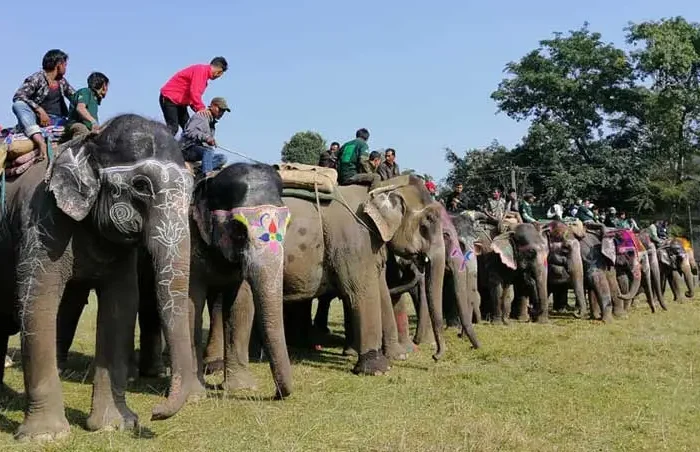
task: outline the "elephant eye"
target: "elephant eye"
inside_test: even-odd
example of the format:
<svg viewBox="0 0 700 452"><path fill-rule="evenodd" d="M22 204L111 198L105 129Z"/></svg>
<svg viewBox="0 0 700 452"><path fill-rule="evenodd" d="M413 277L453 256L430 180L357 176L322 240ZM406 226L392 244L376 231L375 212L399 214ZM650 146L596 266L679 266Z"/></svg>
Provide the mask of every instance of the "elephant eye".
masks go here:
<svg viewBox="0 0 700 452"><path fill-rule="evenodd" d="M144 176L137 176L132 179L133 188L135 192L143 196L151 197L154 196L153 189L150 179Z"/></svg>

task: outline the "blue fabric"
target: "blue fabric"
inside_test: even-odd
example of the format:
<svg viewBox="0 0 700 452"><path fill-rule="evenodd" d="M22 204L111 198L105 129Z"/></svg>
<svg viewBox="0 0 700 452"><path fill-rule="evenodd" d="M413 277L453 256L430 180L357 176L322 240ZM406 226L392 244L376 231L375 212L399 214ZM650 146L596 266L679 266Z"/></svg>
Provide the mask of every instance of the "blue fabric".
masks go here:
<svg viewBox="0 0 700 452"><path fill-rule="evenodd" d="M195 162L201 160L202 164L201 169L202 173L206 174L221 166L226 162L226 158L223 154L215 153L212 148L204 146L191 146L183 150L183 156L187 162Z"/></svg>

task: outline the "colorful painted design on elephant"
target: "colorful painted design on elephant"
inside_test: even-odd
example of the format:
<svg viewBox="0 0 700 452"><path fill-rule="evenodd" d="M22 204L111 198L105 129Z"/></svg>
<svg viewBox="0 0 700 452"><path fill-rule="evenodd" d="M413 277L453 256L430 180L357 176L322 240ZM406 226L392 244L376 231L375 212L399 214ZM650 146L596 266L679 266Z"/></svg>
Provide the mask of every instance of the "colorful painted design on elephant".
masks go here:
<svg viewBox="0 0 700 452"><path fill-rule="evenodd" d="M676 237L676 240L682 245L683 249L687 252L692 250L692 245L688 239L683 237Z"/></svg>
<svg viewBox="0 0 700 452"><path fill-rule="evenodd" d="M450 258L460 258L461 262L460 266L458 270L461 273L465 272L467 268L468 263L471 259L473 255L473 251L469 249L466 253L462 253L461 249L459 245L455 245L450 253Z"/></svg>
<svg viewBox="0 0 700 452"><path fill-rule="evenodd" d="M629 251L633 251L642 252L646 250L645 248L637 236L632 231L628 230L620 230L615 233L615 240L616 248L618 253L625 253Z"/></svg>
<svg viewBox="0 0 700 452"><path fill-rule="evenodd" d="M217 224L224 225L232 221L236 221L246 226L251 237L257 240L254 241L256 248L261 249L268 248L273 254L279 254L282 250L282 246L288 225L291 219L290 213L288 207L266 206L256 206L254 207L241 207L235 208L229 211L225 210L215 210L211 212Z"/></svg>

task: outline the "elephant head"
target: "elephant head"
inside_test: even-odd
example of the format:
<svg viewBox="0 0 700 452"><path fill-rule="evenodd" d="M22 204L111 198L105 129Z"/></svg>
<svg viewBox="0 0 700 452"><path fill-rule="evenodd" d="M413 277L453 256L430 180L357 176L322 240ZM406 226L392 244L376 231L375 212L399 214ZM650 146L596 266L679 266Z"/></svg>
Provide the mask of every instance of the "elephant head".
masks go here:
<svg viewBox="0 0 700 452"><path fill-rule="evenodd" d="M438 350L433 358L439 359L444 352L444 342L442 336L442 294L445 265L445 245L441 220L441 204L432 199L422 180L414 176L400 176L383 182L369 193L368 198L363 204L362 209L376 227L383 242L387 242L395 255L412 260L425 274L426 292L431 319Z"/></svg>
<svg viewBox="0 0 700 452"><path fill-rule="evenodd" d="M540 232L533 224L518 224L514 231L502 234L493 239L490 247L492 251L498 255L503 265L512 271L516 271L529 291L532 299L536 302L539 311L538 320L543 322L548 319L548 299L547 282L548 262L547 258L548 252L548 246Z"/></svg>
<svg viewBox="0 0 700 452"><path fill-rule="evenodd" d="M263 341L270 358L270 365L276 385L278 397L287 397L292 391L291 367L285 340L283 320L283 270L285 237L291 217L289 210L282 202L282 180L273 167L266 165L251 165L239 163L228 166L215 176L201 181L194 190L195 205L192 214L200 236L210 251L222 259L223 265L230 265L232 279L240 276L248 282L251 289L258 319L262 325Z"/></svg>
<svg viewBox="0 0 700 452"><path fill-rule="evenodd" d="M687 290L685 294L688 299L694 297L694 281L692 269L694 262L691 263L691 258L692 248L689 243L684 243L684 239L675 238L669 243L658 248L658 253L659 261L667 267L682 274L687 287Z"/></svg>
<svg viewBox="0 0 700 452"><path fill-rule="evenodd" d="M640 254L646 251L641 242L632 231L625 229L609 230L605 232L602 240L601 247L602 252L615 266L618 270L629 277L631 281L631 285L627 293L620 292L619 297L623 300L630 300L634 298L638 292L641 284L642 276L642 268Z"/></svg>
<svg viewBox="0 0 700 452"><path fill-rule="evenodd" d="M111 242L129 245L143 244L151 253L156 279L158 307L172 359L172 374L170 390L167 401L153 409L153 419L163 419L174 415L186 401L193 381L187 298L190 258L190 237L188 217L192 186L192 177L186 169L179 147L164 125L136 115L122 115L106 123L100 131L68 142L51 163L46 176L48 190L53 193L57 206L75 221L89 222L97 232Z"/></svg>

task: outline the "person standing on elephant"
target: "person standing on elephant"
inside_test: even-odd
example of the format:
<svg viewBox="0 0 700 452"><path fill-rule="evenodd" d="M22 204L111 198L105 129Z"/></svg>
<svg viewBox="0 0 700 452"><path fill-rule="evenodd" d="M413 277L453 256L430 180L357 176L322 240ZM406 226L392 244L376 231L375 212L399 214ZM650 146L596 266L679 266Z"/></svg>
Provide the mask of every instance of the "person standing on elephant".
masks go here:
<svg viewBox="0 0 700 452"><path fill-rule="evenodd" d="M394 149L388 148L385 152L385 160L378 166L377 172L381 178L381 180L386 180L400 175L399 165L395 161L396 158Z"/></svg>
<svg viewBox="0 0 700 452"><path fill-rule="evenodd" d="M228 69L228 63L224 57L219 56L212 59L209 64L194 64L179 71L170 78L162 87L160 91L159 102L165 121L173 136L177 134L179 128L185 129L189 116L187 110L188 106L195 112L204 114L207 110L202 98L203 94L208 85L208 80L215 80L222 76Z"/></svg>
<svg viewBox="0 0 700 452"><path fill-rule="evenodd" d="M71 100L71 106L68 117L67 127L69 131L69 136L73 138L83 135L87 135L90 131L99 132L98 113L98 108L107 93L109 84L109 80L106 75L100 72L93 72L88 76L87 83L88 86L77 91Z"/></svg>
<svg viewBox="0 0 700 452"><path fill-rule="evenodd" d="M536 223L537 221L533 216L532 209L532 205L536 198L532 193L526 193L523 197L520 207L520 214L524 223Z"/></svg>
<svg viewBox="0 0 700 452"><path fill-rule="evenodd" d="M225 163L226 159L223 154L214 153L213 148L217 144L214 137L216 124L223 116L225 112L231 112L225 99L221 97L215 97L211 102L206 112L199 112L192 116L188 121L183 132L181 139L182 150L185 161L190 162L202 161L201 171L204 176L209 176L212 171Z"/></svg>
<svg viewBox="0 0 700 452"><path fill-rule="evenodd" d="M34 73L26 78L14 95L12 109L24 134L34 142L35 146L40 152L40 160L47 157L47 146L40 128L58 124L68 115L68 109L63 97L71 98L75 94L75 90L69 83L65 77L68 61L68 55L60 49L51 49L42 58L42 70Z"/></svg>
<svg viewBox="0 0 700 452"><path fill-rule="evenodd" d="M366 128L362 128L356 131L356 138L342 145L339 151L338 166L338 181L340 185L348 185L359 182L366 182L369 180L366 176L360 176L363 170L362 160L369 152L368 142L370 134Z"/></svg>
<svg viewBox="0 0 700 452"><path fill-rule="evenodd" d="M337 169L338 152L340 145L338 142L333 142L328 150L322 152L319 161L318 166L328 168Z"/></svg>

